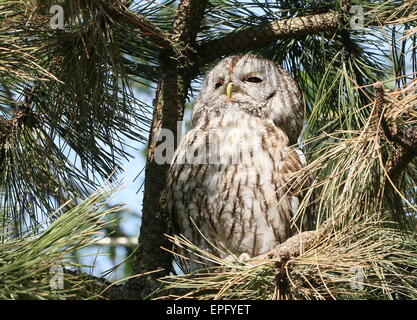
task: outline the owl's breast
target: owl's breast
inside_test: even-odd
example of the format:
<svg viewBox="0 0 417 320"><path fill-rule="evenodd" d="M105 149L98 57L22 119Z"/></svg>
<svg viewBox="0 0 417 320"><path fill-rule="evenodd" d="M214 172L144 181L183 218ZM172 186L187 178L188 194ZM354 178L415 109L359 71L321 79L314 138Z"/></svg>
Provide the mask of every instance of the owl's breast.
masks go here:
<svg viewBox="0 0 417 320"><path fill-rule="evenodd" d="M280 166L288 151L288 140L284 133L269 120L259 118L238 110L232 110L219 114L213 114L202 120L185 136L176 152L169 176L169 205L174 213L174 218L181 233L203 248L211 249L205 238L219 248L229 251L237 255L244 253L254 256L268 251L291 235L290 220L292 216L291 205L291 197L286 195L285 182L279 171ZM193 227L194 222L204 237Z"/></svg>

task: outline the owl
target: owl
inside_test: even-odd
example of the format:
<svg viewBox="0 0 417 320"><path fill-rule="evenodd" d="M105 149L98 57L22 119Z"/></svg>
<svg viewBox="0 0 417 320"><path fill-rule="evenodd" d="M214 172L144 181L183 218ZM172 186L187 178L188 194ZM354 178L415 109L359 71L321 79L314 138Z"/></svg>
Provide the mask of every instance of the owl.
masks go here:
<svg viewBox="0 0 417 320"><path fill-rule="evenodd" d="M228 57L219 62L207 75L194 105L190 131L184 136L175 152L169 171L167 186L167 204L171 214L174 233L183 235L195 245L221 258L236 257L252 257L268 252L284 241L303 226L292 221L301 201L300 186L289 183L291 174L301 169L306 163L302 153L289 146L296 143L303 125L303 110L302 97L295 82L288 73L274 62L254 55ZM188 253L182 252L182 256L191 257ZM194 264L190 269L194 269L198 266Z"/></svg>

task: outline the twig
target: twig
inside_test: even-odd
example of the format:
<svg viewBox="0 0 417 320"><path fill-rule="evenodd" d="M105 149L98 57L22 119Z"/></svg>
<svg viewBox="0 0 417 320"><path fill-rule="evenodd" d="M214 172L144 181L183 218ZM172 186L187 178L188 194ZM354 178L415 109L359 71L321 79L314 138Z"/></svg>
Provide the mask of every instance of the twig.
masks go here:
<svg viewBox="0 0 417 320"><path fill-rule="evenodd" d="M133 12L129 10L126 6L116 2L116 3L109 4L103 3L102 7L105 11L109 17L116 21L120 22L120 21L137 28L146 36L158 47L165 48L170 46L170 42L168 38L162 31L159 27L154 24L149 20L143 16L139 14Z"/></svg>

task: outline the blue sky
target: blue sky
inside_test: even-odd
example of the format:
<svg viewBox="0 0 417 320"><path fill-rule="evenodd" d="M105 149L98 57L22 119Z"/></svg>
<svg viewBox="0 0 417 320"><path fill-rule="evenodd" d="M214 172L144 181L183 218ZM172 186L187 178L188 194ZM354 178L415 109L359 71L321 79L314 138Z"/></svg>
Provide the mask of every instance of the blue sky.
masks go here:
<svg viewBox="0 0 417 320"><path fill-rule="evenodd" d="M124 171L117 176L117 184L121 186L108 203L114 205L124 204L125 209L135 214L123 217L121 221L121 227L126 236L131 237L138 237L139 235L143 194L144 170L146 161L142 151L148 146L132 140L126 140L127 144L133 148L129 152L134 158L122 161L121 165ZM107 255L98 254L97 247L92 247L82 252L90 256L82 257L82 262L87 265L94 265L94 268L88 270L96 276L102 276L102 273L115 266ZM142 90L140 91L135 89L134 92L137 99L151 106L154 96L154 90ZM116 248L116 263L121 263L125 257L125 251L123 247ZM109 280L117 280L124 276L121 270L110 275ZM184 120L190 120L191 116L191 110L186 110ZM107 249L104 247L100 247L100 252L102 253ZM192 97L190 102L192 103L195 97ZM198 94L198 91L194 91L194 95ZM194 88L199 86L198 83Z"/></svg>

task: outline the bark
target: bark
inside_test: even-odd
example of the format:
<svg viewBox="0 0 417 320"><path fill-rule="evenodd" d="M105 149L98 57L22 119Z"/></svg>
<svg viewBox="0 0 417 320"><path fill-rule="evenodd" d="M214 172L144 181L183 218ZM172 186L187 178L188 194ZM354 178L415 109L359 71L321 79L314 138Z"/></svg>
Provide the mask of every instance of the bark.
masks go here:
<svg viewBox="0 0 417 320"><path fill-rule="evenodd" d="M170 223L169 214L166 209L165 190L166 180L169 164L160 165L155 161L154 156L155 148L159 145L158 136L161 128L168 129L176 136L177 130L177 121L182 120L184 104L191 81L195 63L193 56L195 39L208 1L184 0L179 5L177 16L173 22L171 44L161 55L160 68L161 73L154 102L154 110L152 126L149 140L145 178L142 218L139 241L139 248L136 255L135 272L142 273L158 269L162 271L129 282L128 286L142 291L137 298L143 298L157 288L156 278L168 274L172 267L172 255L160 247L170 248L170 241L163 235L170 232ZM143 290L143 284L147 289Z"/></svg>
<svg viewBox="0 0 417 320"><path fill-rule="evenodd" d="M291 299L291 295L289 282L287 274L287 269L290 265L290 261L294 258L299 256L304 252L310 250L318 244L326 232L327 223L324 223L321 227L316 230L302 232L293 236L269 252L253 258L247 262L250 264L256 265L268 263L268 259L274 259L275 269L276 274L275 279L279 294L277 298L280 300L287 300Z"/></svg>

